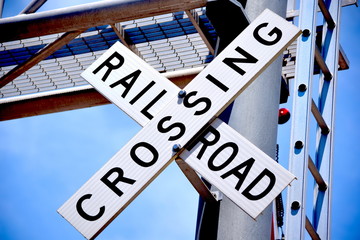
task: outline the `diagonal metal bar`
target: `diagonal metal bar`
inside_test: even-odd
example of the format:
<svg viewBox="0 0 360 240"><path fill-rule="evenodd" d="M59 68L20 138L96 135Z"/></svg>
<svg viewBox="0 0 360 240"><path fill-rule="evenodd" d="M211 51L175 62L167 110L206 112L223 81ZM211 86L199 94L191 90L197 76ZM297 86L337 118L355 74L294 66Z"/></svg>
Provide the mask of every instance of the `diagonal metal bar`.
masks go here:
<svg viewBox="0 0 360 240"><path fill-rule="evenodd" d="M113 24L110 24L110 25L118 37L121 41L123 45L124 45L130 49L131 49L131 46L127 43L125 38L123 29L122 28L121 24L117 23Z"/></svg>
<svg viewBox="0 0 360 240"><path fill-rule="evenodd" d="M305 227L310 236L311 236L312 240L320 240L320 238L313 226L307 216L306 218Z"/></svg>
<svg viewBox="0 0 360 240"><path fill-rule="evenodd" d="M326 183L319 172L313 161L311 157L309 155L308 160L308 167L315 180L319 187L319 190L324 191L326 191L327 187L327 185Z"/></svg>
<svg viewBox="0 0 360 240"><path fill-rule="evenodd" d="M311 111L318 124L322 131L322 133L326 135L327 134L331 131L330 130L324 119L321 114L319 110L314 101L315 100L312 100L311 109Z"/></svg>
<svg viewBox="0 0 360 240"><path fill-rule="evenodd" d="M319 48L316 45L315 47L315 59L318 64L324 75L324 79L326 80L330 80L332 79L332 75L320 52Z"/></svg>
<svg viewBox="0 0 360 240"><path fill-rule="evenodd" d="M218 201L215 198L211 193L209 189L204 183L194 170L183 160L181 158L177 158L175 161L181 170L195 189L203 199L205 201L209 203L214 203Z"/></svg>
<svg viewBox="0 0 360 240"><path fill-rule="evenodd" d="M143 57L140 52L135 45L136 44L130 44L126 41L125 32L122 26L121 27L121 23L112 23L110 25L120 40L123 45L124 45L131 50L140 57L143 58Z"/></svg>
<svg viewBox="0 0 360 240"><path fill-rule="evenodd" d="M47 0L33 0L29 5L20 12L20 14L27 14L36 12Z"/></svg>
<svg viewBox="0 0 360 240"><path fill-rule="evenodd" d="M49 44L39 51L34 55L24 62L15 67L6 74L0 78L0 88L1 88L7 84L12 81L38 63L56 51L79 35L80 33L84 31L84 28L83 30L79 30L65 33L59 38L52 43Z"/></svg>
<svg viewBox="0 0 360 240"><path fill-rule="evenodd" d="M322 12L325 19L328 24L328 28L333 29L335 27L335 23L328 9L325 4L324 0L318 0L318 4L321 11Z"/></svg>
<svg viewBox="0 0 360 240"><path fill-rule="evenodd" d="M197 19L197 13L195 11L185 10L185 12L195 28L198 32L205 44L208 48L212 55L216 54L215 53L215 51L213 47L205 35L199 24L198 20Z"/></svg>

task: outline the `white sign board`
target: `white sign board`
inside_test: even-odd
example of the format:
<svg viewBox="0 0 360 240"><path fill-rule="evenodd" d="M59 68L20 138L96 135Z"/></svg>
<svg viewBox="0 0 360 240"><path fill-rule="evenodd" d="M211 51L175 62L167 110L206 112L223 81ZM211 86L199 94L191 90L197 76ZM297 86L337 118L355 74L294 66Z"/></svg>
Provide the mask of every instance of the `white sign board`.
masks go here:
<svg viewBox="0 0 360 240"><path fill-rule="evenodd" d="M114 103L143 127L150 120L179 92L178 87L141 59L121 43L117 42L107 51L93 64L80 75L84 78L109 100Z"/></svg>
<svg viewBox="0 0 360 240"><path fill-rule="evenodd" d="M129 114L145 127L71 197L58 211L63 216L88 239L93 239L179 154L172 151L173 144L178 144L189 148L180 154L191 166L227 195L251 216L255 217L293 180L294 176L281 167L224 123L218 120L214 121L211 128L207 128L201 138L195 140L194 144L187 145L206 125L214 120L266 67L274 59L299 35L299 29L267 9L247 28L184 89L187 93L184 98L177 98L177 88L170 83L170 87L162 85L164 81L154 82L159 88L150 95L150 90L146 90L141 81L150 82L155 79L159 79L158 74L148 75L147 71L154 72L132 55L121 50L111 49L108 55L96 62L82 76L90 76L90 81L99 91L127 112L131 107L127 106L139 103L138 108ZM221 137L211 146L206 146L201 140L211 138L216 130ZM147 93L152 101L149 108L145 106L150 103L140 99ZM142 116L145 112L149 113L157 105L159 110L153 110L152 118ZM124 69L128 61L132 62L128 68ZM163 90L167 92L156 99ZM121 97L126 91L129 96ZM134 87L138 80L139 87ZM91 75L98 75L94 79Z"/></svg>

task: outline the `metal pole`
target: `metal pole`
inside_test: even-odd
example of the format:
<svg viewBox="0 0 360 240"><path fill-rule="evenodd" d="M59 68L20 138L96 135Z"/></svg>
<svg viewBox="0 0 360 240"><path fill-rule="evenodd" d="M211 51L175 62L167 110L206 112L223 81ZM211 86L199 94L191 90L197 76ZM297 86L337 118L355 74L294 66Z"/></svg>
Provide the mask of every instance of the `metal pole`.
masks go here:
<svg viewBox="0 0 360 240"><path fill-rule="evenodd" d="M106 25L119 22L169 13L206 6L206 0L143 0L113 0L111 1L103 1L54 10L24 15L20 15L3 19L0 19L0 32L5 34L0 34L0 42L10 41L20 39L57 33L64 32L74 31L95 26Z"/></svg>
<svg viewBox="0 0 360 240"><path fill-rule="evenodd" d="M0 0L0 18L2 18L4 4L5 2L5 0Z"/></svg>
<svg viewBox="0 0 360 240"><path fill-rule="evenodd" d="M228 124L270 156L275 158L277 137L278 111L280 92L282 59L279 57L275 62L268 67L266 71L262 74L235 100ZM232 202L228 198L224 197L220 203L219 220L217 235L217 240L237 239L255 240L270 239L272 218L272 208L270 205L256 221L249 217L244 211L240 209ZM286 12L286 1L251 0L246 3L245 10L250 20L254 20L265 8L268 8L281 16L285 18Z"/></svg>
<svg viewBox="0 0 360 240"><path fill-rule="evenodd" d="M20 12L20 14L27 14L36 12L47 0L33 0L27 7Z"/></svg>

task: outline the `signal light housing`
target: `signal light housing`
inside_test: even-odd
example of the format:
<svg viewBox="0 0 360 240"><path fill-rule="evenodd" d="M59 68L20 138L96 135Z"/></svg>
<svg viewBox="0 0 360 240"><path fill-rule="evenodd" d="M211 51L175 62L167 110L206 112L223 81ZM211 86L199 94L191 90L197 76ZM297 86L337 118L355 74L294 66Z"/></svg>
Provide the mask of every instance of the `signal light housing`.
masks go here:
<svg viewBox="0 0 360 240"><path fill-rule="evenodd" d="M285 108L280 108L278 114L278 124L283 124L287 122L290 118L290 114L291 115L289 110Z"/></svg>

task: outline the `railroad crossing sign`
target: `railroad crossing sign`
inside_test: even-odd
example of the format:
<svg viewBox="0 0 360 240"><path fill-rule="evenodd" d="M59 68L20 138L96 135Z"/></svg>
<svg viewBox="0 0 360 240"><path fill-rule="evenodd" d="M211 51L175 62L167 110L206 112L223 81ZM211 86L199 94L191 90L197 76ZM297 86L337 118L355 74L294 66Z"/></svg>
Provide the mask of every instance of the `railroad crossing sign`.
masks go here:
<svg viewBox="0 0 360 240"><path fill-rule="evenodd" d="M300 29L268 10L266 10L256 19L218 56L182 90L169 81L120 43L116 43L86 70L81 75L87 80L103 95L123 110L144 128L118 152L67 201L57 211L88 239L94 239L152 180L176 158L180 157L197 172L222 192L252 217L256 218L287 185L293 180L294 176L255 146L226 124L216 117L300 34Z"/></svg>

